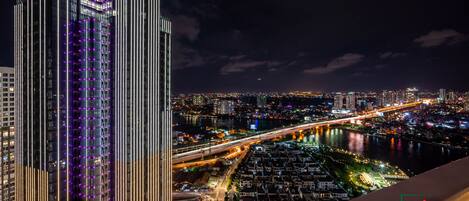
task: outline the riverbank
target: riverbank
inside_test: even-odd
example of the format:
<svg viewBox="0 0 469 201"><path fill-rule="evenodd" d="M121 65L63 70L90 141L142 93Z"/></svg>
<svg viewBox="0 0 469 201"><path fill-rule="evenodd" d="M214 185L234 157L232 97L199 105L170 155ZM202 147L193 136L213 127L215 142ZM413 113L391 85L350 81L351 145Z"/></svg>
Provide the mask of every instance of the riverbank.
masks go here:
<svg viewBox="0 0 469 201"><path fill-rule="evenodd" d="M386 162L370 159L360 155L344 150L324 145L310 146L299 145L314 157L321 161L322 165L331 175L337 182L340 185L346 190L351 197L355 197L393 185L401 181L409 178L404 171L403 171L396 166L393 166Z"/></svg>

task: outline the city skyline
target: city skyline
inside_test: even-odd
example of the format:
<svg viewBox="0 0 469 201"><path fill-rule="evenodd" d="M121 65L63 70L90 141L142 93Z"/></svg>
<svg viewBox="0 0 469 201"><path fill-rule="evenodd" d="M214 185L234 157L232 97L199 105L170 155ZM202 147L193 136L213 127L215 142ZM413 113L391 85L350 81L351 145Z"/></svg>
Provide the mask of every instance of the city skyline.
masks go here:
<svg viewBox="0 0 469 201"><path fill-rule="evenodd" d="M14 0L0 3L0 17L6 22L0 36L2 51L0 55L0 201L157 201L200 200L204 201L297 200L402 200L411 197L422 200L469 200L468 172L460 171L469 168L469 59L469 31L465 0L416 2L403 0L381 1L364 0L359 3L346 0L314 1L302 0L290 1L274 0L240 1L194 0Z"/></svg>

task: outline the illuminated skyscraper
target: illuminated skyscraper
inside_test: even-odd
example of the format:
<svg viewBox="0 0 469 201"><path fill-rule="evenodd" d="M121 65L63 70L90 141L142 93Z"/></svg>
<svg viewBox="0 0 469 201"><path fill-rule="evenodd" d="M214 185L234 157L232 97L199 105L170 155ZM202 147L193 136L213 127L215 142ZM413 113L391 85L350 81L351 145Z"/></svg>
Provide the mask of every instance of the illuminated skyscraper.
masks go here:
<svg viewBox="0 0 469 201"><path fill-rule="evenodd" d="M447 95L447 100L449 103L453 103L457 101L457 96L455 92L453 91L449 91Z"/></svg>
<svg viewBox="0 0 469 201"><path fill-rule="evenodd" d="M0 67L0 93L1 97L0 102L0 165L0 200L7 201L14 200L14 145L15 147L14 138L15 134L14 123L14 69L10 67Z"/></svg>
<svg viewBox="0 0 469 201"><path fill-rule="evenodd" d="M438 99L440 103L446 103L447 98L446 89L440 89L439 92L439 97Z"/></svg>
<svg viewBox="0 0 469 201"><path fill-rule="evenodd" d="M397 100L398 100L397 93L394 91L383 91L381 97L381 105L384 106L391 106L398 102Z"/></svg>
<svg viewBox="0 0 469 201"><path fill-rule="evenodd" d="M112 200L121 201L133 200L138 201L171 201L172 156L171 123L172 116L171 112L170 95L170 32L171 26L169 22L165 20L161 21L159 9L159 0L115 0L115 41L114 96L114 113L113 124L115 124L113 162L113 196Z"/></svg>
<svg viewBox="0 0 469 201"><path fill-rule="evenodd" d="M111 130L111 73L112 67L111 46L112 0L91 1L87 0L17 0L15 4L15 68L17 90L16 101L16 116L15 120L17 128L16 143L16 200L50 200L110 200L111 176L110 172Z"/></svg>
<svg viewBox="0 0 469 201"><path fill-rule="evenodd" d="M352 111L356 111L356 96L354 92L349 92L346 97L346 107L347 109Z"/></svg>
<svg viewBox="0 0 469 201"><path fill-rule="evenodd" d="M257 96L257 101L256 99L257 107L260 108L265 108L267 105L267 96L262 95L258 95L260 96Z"/></svg>
<svg viewBox="0 0 469 201"><path fill-rule="evenodd" d="M418 94L419 90L416 88L407 88L405 94L405 101L408 102L414 102L418 100L419 99Z"/></svg>
<svg viewBox="0 0 469 201"><path fill-rule="evenodd" d="M340 92L334 94L334 105L332 109L334 113L346 113L355 112L356 110L356 103L357 99L355 94L354 92L350 92L345 94Z"/></svg>
<svg viewBox="0 0 469 201"><path fill-rule="evenodd" d="M334 95L334 104L333 109L336 110L340 110L345 109L344 99L344 95L340 92L339 92Z"/></svg>
<svg viewBox="0 0 469 201"><path fill-rule="evenodd" d="M171 137L170 76L170 22L160 23L159 0L15 0L15 62L16 90L15 121L17 126L15 151L16 165L16 201L103 200L125 200L162 201L171 200ZM160 25L165 34L160 35ZM160 48L160 40L165 42Z"/></svg>

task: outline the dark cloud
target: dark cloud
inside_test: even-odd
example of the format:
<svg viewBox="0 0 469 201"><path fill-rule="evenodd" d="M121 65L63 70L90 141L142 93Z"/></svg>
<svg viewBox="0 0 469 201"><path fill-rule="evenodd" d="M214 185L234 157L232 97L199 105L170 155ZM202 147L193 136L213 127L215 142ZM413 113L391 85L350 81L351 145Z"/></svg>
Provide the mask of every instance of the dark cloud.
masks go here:
<svg viewBox="0 0 469 201"><path fill-rule="evenodd" d="M348 67L349 67L362 61L365 57L364 55L355 53L348 53L340 57L334 59L327 63L326 65L305 69L304 72L308 74L324 74L331 73L338 70Z"/></svg>
<svg viewBox="0 0 469 201"><path fill-rule="evenodd" d="M384 64L378 64L374 66L374 68L380 70L378 69L382 69L386 67L388 65Z"/></svg>
<svg viewBox="0 0 469 201"><path fill-rule="evenodd" d="M429 33L419 37L414 40L414 42L419 43L421 47L422 47L426 48L439 46L444 45L452 45L457 44L466 40L467 36L454 30L450 29L446 29L444 30L437 30L429 32Z"/></svg>
<svg viewBox="0 0 469 201"><path fill-rule="evenodd" d="M173 23L173 32L177 38L178 39L185 38L191 41L195 41L198 37L200 32L200 27L199 22L196 18L183 15L180 15L176 16L171 19Z"/></svg>
<svg viewBox="0 0 469 201"><path fill-rule="evenodd" d="M276 68L271 68L267 71L271 72L275 72L279 70Z"/></svg>
<svg viewBox="0 0 469 201"><path fill-rule="evenodd" d="M268 71L273 71L277 70L274 67L281 65L281 62L275 61L257 61L248 59L247 60L245 55L238 55L240 56L236 56L230 57L228 64L224 65L220 70L220 74L222 75L226 75L234 73L239 73L248 71L253 69L264 68L268 68Z"/></svg>
<svg viewBox="0 0 469 201"><path fill-rule="evenodd" d="M256 68L262 66L263 66L267 63L264 61L242 61L240 62L230 63L224 66L220 69L220 73L223 75L227 75L227 74L244 72L249 69Z"/></svg>
<svg viewBox="0 0 469 201"><path fill-rule="evenodd" d="M204 65L208 63L207 59L202 56L197 50L187 46L184 46L179 43L175 42L174 44L173 42L173 58L178 58L173 60L172 66L174 70L178 70L188 68L195 67L199 67Z"/></svg>
<svg viewBox="0 0 469 201"><path fill-rule="evenodd" d="M184 15L178 15L171 17L172 24L173 42L173 69L177 70L194 67L199 67L207 64L208 62L206 56L203 56L200 51L193 47L193 43L198 39L200 31L200 24L197 18ZM176 5L180 6L180 3L176 3Z"/></svg>
<svg viewBox="0 0 469 201"><path fill-rule="evenodd" d="M406 54L408 53L398 52L387 52L380 54L380 58L383 59L396 58L404 56L408 55Z"/></svg>

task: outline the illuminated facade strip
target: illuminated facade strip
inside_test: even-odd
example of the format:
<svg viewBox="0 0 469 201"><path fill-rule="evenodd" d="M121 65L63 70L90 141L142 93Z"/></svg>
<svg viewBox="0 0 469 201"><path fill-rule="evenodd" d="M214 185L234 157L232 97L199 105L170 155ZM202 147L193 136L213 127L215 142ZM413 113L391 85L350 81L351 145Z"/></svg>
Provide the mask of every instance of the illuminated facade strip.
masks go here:
<svg viewBox="0 0 469 201"><path fill-rule="evenodd" d="M23 92L22 85L18 84L23 81L22 77L23 63L23 52L22 48L24 44L23 41L24 37L23 36L24 20L23 9L24 9L22 4L14 5L14 54L15 78L15 99L17 105L23 105ZM15 163L15 196L16 200L24 200L24 186L20 185L16 185L22 181L23 181L24 177L23 171L21 171L21 166ZM15 118L16 132L23 132L22 113L22 108L18 107L15 107ZM23 141L22 136L16 134L15 139L16 146L15 150L23 150ZM23 158L22 152L15 151L15 157L18 162L18 158Z"/></svg>

